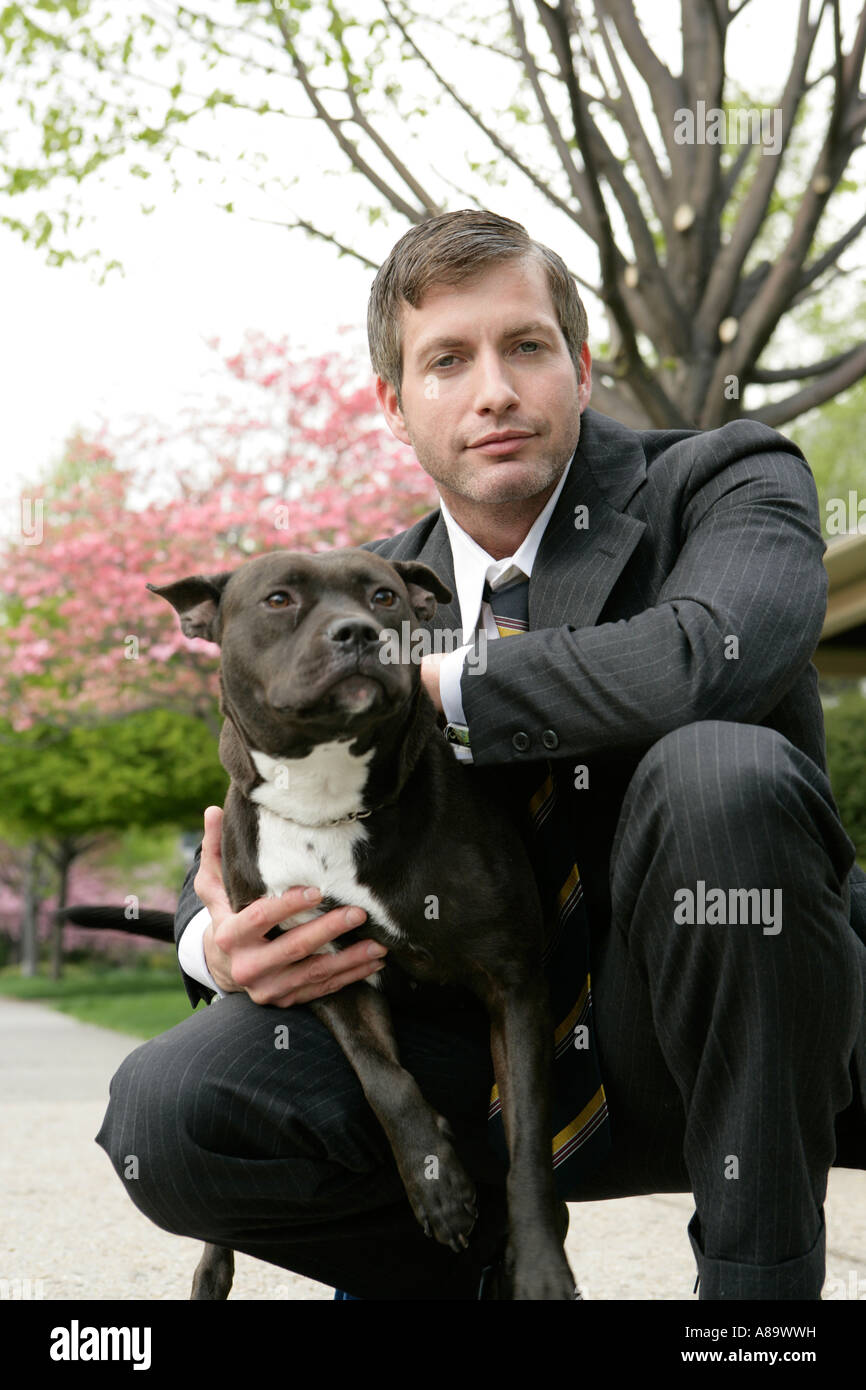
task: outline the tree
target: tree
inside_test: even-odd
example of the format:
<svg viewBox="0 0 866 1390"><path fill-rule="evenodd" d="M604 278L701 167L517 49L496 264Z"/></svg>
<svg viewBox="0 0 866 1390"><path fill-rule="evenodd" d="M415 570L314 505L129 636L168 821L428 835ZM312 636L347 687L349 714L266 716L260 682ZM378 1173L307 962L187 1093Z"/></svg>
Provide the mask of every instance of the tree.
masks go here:
<svg viewBox="0 0 866 1390"><path fill-rule="evenodd" d="M4 789L4 804L0 811L0 835L11 841L28 842L30 865L22 921L24 973L35 974L38 888L33 884L35 863L40 857L54 869L57 882L56 907L62 910L67 904L69 874L72 864L110 833L116 834L132 826L197 825L204 805L223 801L228 779L218 760L216 740L202 721L167 710L155 710L96 728L74 728L59 736L55 728L37 727L16 733L7 722L0 726L0 784ZM62 962L62 922L56 918L52 930L52 975L59 979Z"/></svg>
<svg viewBox="0 0 866 1390"><path fill-rule="evenodd" d="M200 8L171 1L118 15L102 0L43 0L7 5L0 15L3 87L16 95L39 149L18 147L6 164L5 193L20 198L29 215L4 219L60 262L73 253L74 214L51 190L79 184L118 161L143 180L165 159L177 187L195 160L225 177L220 202L230 212L240 208L245 186L230 169L234 153L291 209L293 179L270 173L244 148L257 118L292 131L294 121L309 120L339 150L341 174L350 171L376 200L364 209L370 223L391 212L405 223L417 223L461 202L484 203L508 214L517 185L563 218L562 245L580 242L578 282L601 301L609 324L608 356L598 374L593 403L629 424L712 427L744 413L777 426L828 400L866 375L866 340L812 361L796 333L799 309L847 269L845 257L866 227L846 173L863 140L866 100L860 91L866 36L866 5L855 0L801 0L784 8L763 0L792 53L771 103L754 109L732 83L727 64L729 36L754 0L681 0L682 69L677 73L647 36L655 7L632 0L536 0L532 9L516 0L493 0L474 14L436 14L453 50L476 55L476 72L494 73L499 115L488 113L450 77L424 17L402 0L381 0L378 14L361 18L336 0L225 0ZM425 166L411 138L440 103L461 116L477 158L453 152L447 174ZM376 257L294 210L281 224L325 239L372 267ZM754 387L780 389L782 398L753 405Z"/></svg>
<svg viewBox="0 0 866 1390"><path fill-rule="evenodd" d="M122 441L74 439L59 470L29 498L30 525L11 546L15 558L0 573L0 700L18 730L37 724L66 730L84 724L99 726L154 708L193 713L217 735L217 649L210 643L185 638L168 606L146 589L187 575L231 570L251 554L276 549L320 550L353 545L401 530L436 503L431 483L380 421L372 385L355 385L356 368L332 354L294 364L287 345L252 336L241 351L226 361L231 380L247 385L246 403L224 397L170 435L147 423Z"/></svg>

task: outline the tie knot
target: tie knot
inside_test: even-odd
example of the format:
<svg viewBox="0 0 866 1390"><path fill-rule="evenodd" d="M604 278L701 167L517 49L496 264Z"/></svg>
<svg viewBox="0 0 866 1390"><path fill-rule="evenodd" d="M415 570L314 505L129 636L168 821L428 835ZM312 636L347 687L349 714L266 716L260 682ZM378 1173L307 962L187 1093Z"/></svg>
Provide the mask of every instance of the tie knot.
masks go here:
<svg viewBox="0 0 866 1390"><path fill-rule="evenodd" d="M528 630L528 592L529 580L525 575L510 580L499 588L492 587L489 582L484 583L483 600L490 604L496 624L502 635L510 635Z"/></svg>

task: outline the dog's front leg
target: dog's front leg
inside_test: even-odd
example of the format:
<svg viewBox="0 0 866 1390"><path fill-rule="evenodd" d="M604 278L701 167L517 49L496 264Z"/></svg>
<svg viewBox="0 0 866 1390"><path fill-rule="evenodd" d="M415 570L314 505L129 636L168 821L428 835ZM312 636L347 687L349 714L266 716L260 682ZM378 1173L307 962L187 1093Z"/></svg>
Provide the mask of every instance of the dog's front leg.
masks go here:
<svg viewBox="0 0 866 1390"><path fill-rule="evenodd" d="M227 1300L234 1276L234 1254L231 1249L207 1243L195 1272L189 1300Z"/></svg>
<svg viewBox="0 0 866 1390"><path fill-rule="evenodd" d="M388 1137L410 1204L425 1232L456 1251L465 1248L477 1215L474 1184L453 1149L453 1135L446 1120L426 1101L414 1079L400 1063L389 1007L382 995L365 983L346 986L335 995L310 1002L309 1006L331 1030L357 1075L367 1099Z"/></svg>
<svg viewBox="0 0 866 1390"><path fill-rule="evenodd" d="M507 1188L509 1220L508 1272L513 1300L575 1300L575 1283L563 1249L552 1163L550 1114L551 1032L546 989L543 980L523 983L519 988L496 987L486 1001L491 1019L491 1048L510 1160Z"/></svg>

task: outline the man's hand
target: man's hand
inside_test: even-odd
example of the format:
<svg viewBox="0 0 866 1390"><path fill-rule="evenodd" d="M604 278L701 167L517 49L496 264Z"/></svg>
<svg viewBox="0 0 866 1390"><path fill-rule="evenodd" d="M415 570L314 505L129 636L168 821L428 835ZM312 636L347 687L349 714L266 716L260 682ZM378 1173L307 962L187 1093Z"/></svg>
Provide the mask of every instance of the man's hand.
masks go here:
<svg viewBox="0 0 866 1390"><path fill-rule="evenodd" d="M362 922L367 914L359 907L339 908L291 929L272 941L265 940L266 931L315 904L322 895L317 888L292 887L280 897L259 899L237 914L233 913L223 885L221 865L221 808L209 807L205 813L205 829L199 869L194 881L194 889L212 917L203 939L206 963L213 978L223 993L246 991L255 1002L284 1007L318 998L382 969L386 949L373 941L360 941L339 954L313 954L319 948Z"/></svg>

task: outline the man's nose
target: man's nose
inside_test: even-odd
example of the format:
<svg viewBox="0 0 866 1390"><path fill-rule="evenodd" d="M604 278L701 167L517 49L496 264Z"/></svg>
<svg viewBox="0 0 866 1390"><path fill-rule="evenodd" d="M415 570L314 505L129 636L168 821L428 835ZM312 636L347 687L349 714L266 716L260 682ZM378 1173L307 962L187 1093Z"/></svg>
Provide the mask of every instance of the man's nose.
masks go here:
<svg viewBox="0 0 866 1390"><path fill-rule="evenodd" d="M497 351L479 352L475 364L475 408L477 412L499 414L520 401L509 366Z"/></svg>

